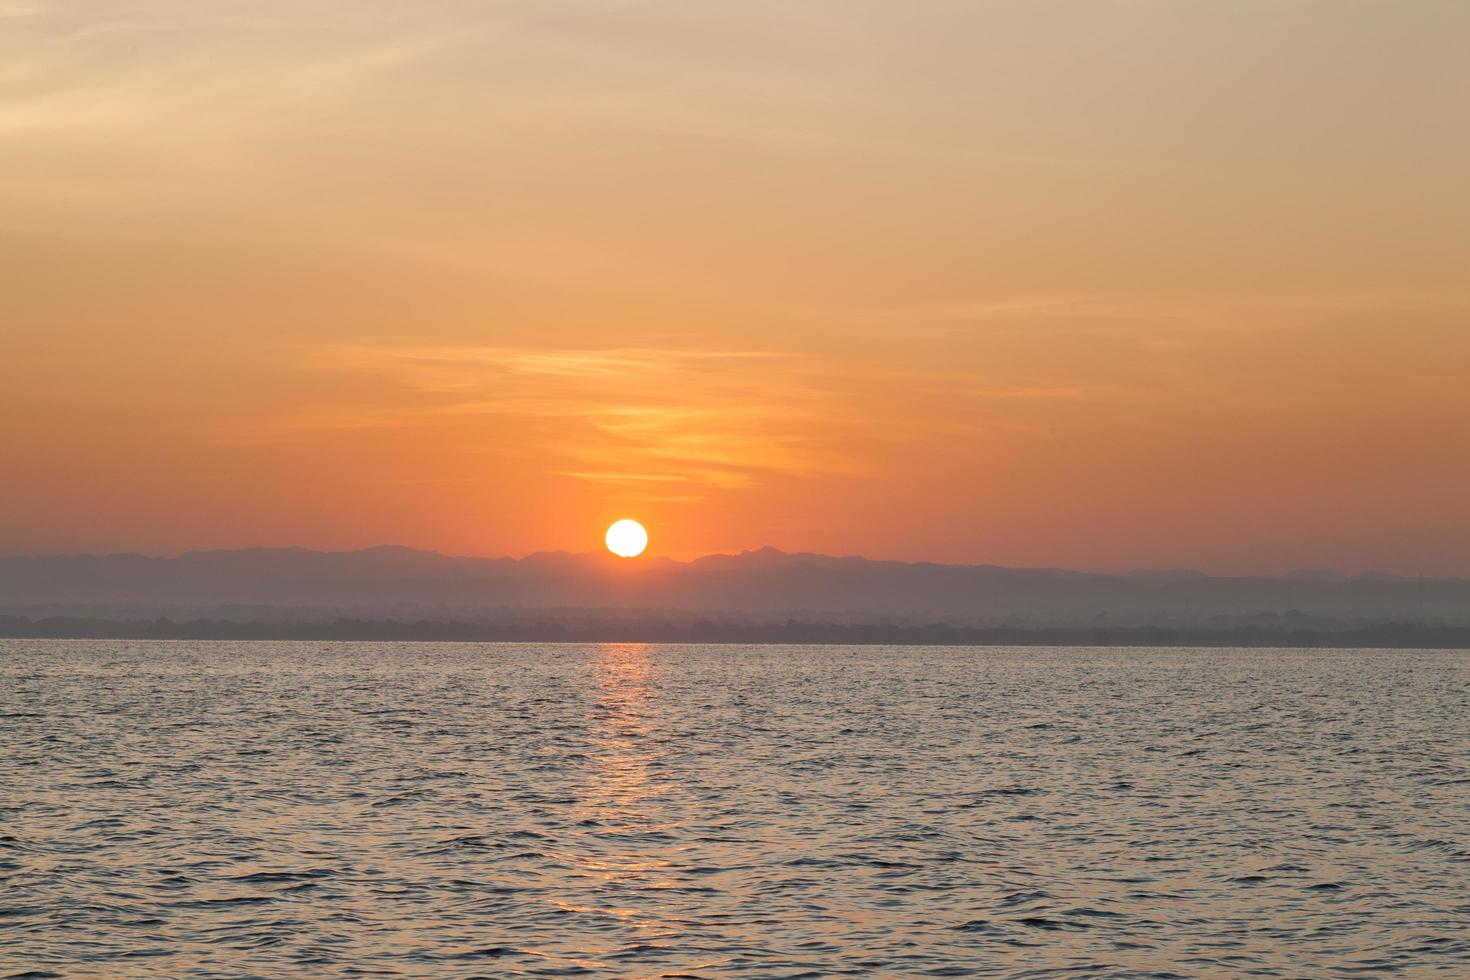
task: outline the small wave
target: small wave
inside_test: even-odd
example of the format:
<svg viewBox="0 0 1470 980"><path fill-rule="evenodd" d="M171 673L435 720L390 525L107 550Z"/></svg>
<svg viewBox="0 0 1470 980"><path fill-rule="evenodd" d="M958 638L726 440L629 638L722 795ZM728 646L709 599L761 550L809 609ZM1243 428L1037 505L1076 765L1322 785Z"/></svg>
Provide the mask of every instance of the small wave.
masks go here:
<svg viewBox="0 0 1470 980"><path fill-rule="evenodd" d="M1088 928L1086 923L1070 922L1038 916L1028 916L1015 920L1020 924L1030 928L1048 931L1059 931L1078 930Z"/></svg>
<svg viewBox="0 0 1470 980"><path fill-rule="evenodd" d="M234 897L209 899L197 899L177 902L171 907L182 908L192 908L203 909L262 904L273 902L274 898L267 896L238 896Z"/></svg>
<svg viewBox="0 0 1470 980"><path fill-rule="evenodd" d="M296 882L333 876L334 872L323 869L311 869L313 870L295 872L291 871L257 872L231 877L225 880L247 883L259 883Z"/></svg>
<svg viewBox="0 0 1470 980"><path fill-rule="evenodd" d="M515 954L519 951L510 947L494 946L456 953L442 954L437 957L439 959L453 961L458 961L488 959L496 959L506 956Z"/></svg>
<svg viewBox="0 0 1470 980"><path fill-rule="evenodd" d="M1054 896L1045 891L1038 890L1023 892L1012 892L1002 897L996 905L1004 908L1037 903L1054 901Z"/></svg>

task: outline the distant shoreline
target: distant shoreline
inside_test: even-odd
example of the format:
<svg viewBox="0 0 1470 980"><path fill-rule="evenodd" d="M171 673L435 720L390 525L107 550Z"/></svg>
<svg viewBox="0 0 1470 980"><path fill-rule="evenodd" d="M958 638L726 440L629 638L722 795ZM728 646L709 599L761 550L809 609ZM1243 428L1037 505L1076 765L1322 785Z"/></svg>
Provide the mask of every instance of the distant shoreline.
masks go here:
<svg viewBox="0 0 1470 980"><path fill-rule="evenodd" d="M409 621L342 618L316 622L270 622L164 618L135 620L82 617L48 617L0 616L0 639L231 640L297 640L395 642L514 642L767 644L955 646L1029 646L1470 649L1470 626L1441 626L1407 623L1345 624L1338 628L1247 625L1220 626L966 627L949 625L845 624L794 621L761 624L720 622L522 620L503 622Z"/></svg>

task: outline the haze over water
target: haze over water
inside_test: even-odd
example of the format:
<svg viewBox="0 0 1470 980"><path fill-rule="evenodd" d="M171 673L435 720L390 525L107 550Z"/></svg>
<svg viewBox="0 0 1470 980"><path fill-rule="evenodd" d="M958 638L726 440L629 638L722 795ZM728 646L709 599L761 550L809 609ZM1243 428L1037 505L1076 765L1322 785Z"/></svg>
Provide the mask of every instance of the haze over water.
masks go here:
<svg viewBox="0 0 1470 980"><path fill-rule="evenodd" d="M0 974L222 976L360 972L469 976L1309 976L1465 974L1470 968L1470 656L1463 652L157 643L0 641L0 754L10 760L0 812Z"/></svg>

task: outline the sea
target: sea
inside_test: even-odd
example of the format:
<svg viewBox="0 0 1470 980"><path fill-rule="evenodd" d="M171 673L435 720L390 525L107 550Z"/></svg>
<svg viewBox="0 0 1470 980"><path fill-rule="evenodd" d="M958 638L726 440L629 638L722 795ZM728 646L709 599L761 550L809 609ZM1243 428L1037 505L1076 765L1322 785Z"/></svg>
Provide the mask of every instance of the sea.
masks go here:
<svg viewBox="0 0 1470 980"><path fill-rule="evenodd" d="M1470 977L1470 651L63 641L0 640L0 976L198 977L355 976L513 977Z"/></svg>

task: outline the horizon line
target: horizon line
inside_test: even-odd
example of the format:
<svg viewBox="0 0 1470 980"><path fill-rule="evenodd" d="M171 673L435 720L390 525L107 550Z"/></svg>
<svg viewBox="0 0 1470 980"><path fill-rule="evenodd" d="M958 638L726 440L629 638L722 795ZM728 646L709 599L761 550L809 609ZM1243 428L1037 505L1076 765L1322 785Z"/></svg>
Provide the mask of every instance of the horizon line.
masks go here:
<svg viewBox="0 0 1470 980"><path fill-rule="evenodd" d="M1316 580L1465 581L1470 575L1446 575L1404 574L1371 569L1349 572L1331 568L1294 568L1283 572L1217 573L1190 567L1140 567L1117 571L1102 571L1051 565L1006 565L983 561L969 562L875 558L856 553L839 555L808 551L787 551L770 544L733 552L712 552L688 558L646 554L632 559L621 558L601 550L571 551L556 549L498 556L451 553L408 545L385 543L354 548L329 549L297 545L263 545L236 547L192 548L170 554L152 554L134 551L0 554L0 560L82 559L136 558L157 561L178 561L192 555L297 552L319 555L356 555L377 552L403 552L454 560L493 562L521 562L543 557L591 558L632 565L659 563L689 566L712 559L732 559L767 554L788 558L808 558L893 565L929 566L948 568L984 568L1022 572L1045 572L1087 576L1123 578L1147 575L1172 575L1219 579L1290 579L1296 576L1308 582Z"/></svg>

